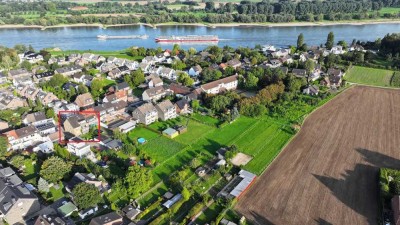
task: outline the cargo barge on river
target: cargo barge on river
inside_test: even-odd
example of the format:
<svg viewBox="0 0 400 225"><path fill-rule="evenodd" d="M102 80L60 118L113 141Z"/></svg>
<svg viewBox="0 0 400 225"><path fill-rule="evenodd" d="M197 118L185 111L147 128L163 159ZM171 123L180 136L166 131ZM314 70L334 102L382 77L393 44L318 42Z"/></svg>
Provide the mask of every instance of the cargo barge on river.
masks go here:
<svg viewBox="0 0 400 225"><path fill-rule="evenodd" d="M185 36L161 36L156 38L155 41L158 42L217 42L219 41L218 36L212 35L187 35Z"/></svg>
<svg viewBox="0 0 400 225"><path fill-rule="evenodd" d="M116 36L102 35L98 35L97 38L102 40L111 39L147 39L148 37L148 35L134 35L120 36Z"/></svg>

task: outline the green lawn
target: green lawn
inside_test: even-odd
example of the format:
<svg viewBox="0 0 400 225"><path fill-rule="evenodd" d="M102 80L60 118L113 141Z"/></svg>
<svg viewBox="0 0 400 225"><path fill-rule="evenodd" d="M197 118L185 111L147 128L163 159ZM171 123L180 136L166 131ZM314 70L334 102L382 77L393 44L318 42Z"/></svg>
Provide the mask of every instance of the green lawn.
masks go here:
<svg viewBox="0 0 400 225"><path fill-rule="evenodd" d="M159 197L163 195L168 191L168 187L164 184L166 183L162 183L162 185L161 185L153 191L149 193L141 198L140 197L139 204L142 206L147 206L150 204L151 204L156 201Z"/></svg>
<svg viewBox="0 0 400 225"><path fill-rule="evenodd" d="M210 132L214 131L216 128L190 119L188 123L188 130L187 132L180 135L174 139L174 140L179 142L185 144L189 145L194 143L198 140L203 137ZM183 125L186 125L187 121L186 117L184 121L183 120Z"/></svg>
<svg viewBox="0 0 400 225"><path fill-rule="evenodd" d="M221 204L213 203L197 218L195 222L200 225L209 223L215 220L219 214L223 210L223 206L219 205Z"/></svg>
<svg viewBox="0 0 400 225"><path fill-rule="evenodd" d="M128 134L129 138L133 141L133 140L137 141L138 138L144 138L148 141L150 141L160 136L160 134L158 134L148 129L141 127L136 127L136 128L129 132Z"/></svg>
<svg viewBox="0 0 400 225"><path fill-rule="evenodd" d="M394 72L390 70L380 69L371 68L356 66L355 66L348 70L346 74L345 79L350 82L355 83L370 85L377 86L381 86L386 87L390 86L390 81L392 77L393 73Z"/></svg>
<svg viewBox="0 0 400 225"><path fill-rule="evenodd" d="M177 153L184 148L184 145L163 136L161 136L154 139L152 140L142 146L141 149L144 153L148 154L152 159L153 162L161 163Z"/></svg>
<svg viewBox="0 0 400 225"><path fill-rule="evenodd" d="M192 118L203 123L210 125L216 126L220 124L222 122L217 119L209 116L198 114L200 113L194 113L191 115L191 119Z"/></svg>
<svg viewBox="0 0 400 225"><path fill-rule="evenodd" d="M101 55L107 58L113 56L119 58L123 58L133 60L140 60L144 58L141 56L132 56L128 54L128 49L125 50L109 51L105 51L85 50L71 50L59 51L55 51L49 50L50 53L54 56L65 56L69 55L73 53L91 53Z"/></svg>
<svg viewBox="0 0 400 225"><path fill-rule="evenodd" d="M380 14L382 15L386 13L391 13L389 14L398 13L400 12L400 8L385 7L380 10L379 11Z"/></svg>
<svg viewBox="0 0 400 225"><path fill-rule="evenodd" d="M55 201L63 197L64 197L63 189L64 187L61 181L59 184L59 188L57 189L53 187L50 188L50 192L52 200Z"/></svg>

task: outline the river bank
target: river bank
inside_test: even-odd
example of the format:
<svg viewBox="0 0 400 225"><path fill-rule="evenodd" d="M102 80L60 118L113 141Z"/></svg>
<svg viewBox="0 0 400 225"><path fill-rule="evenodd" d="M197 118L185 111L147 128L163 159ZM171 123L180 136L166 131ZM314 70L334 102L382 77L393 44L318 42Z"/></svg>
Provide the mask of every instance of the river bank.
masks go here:
<svg viewBox="0 0 400 225"><path fill-rule="evenodd" d="M352 25L357 26L361 25L384 24L400 24L400 19L396 20L389 19L385 20L381 19L379 20L363 20L355 21L357 20L343 21L334 21L312 22L299 22L277 23L214 23L216 24L208 23L181 23L173 22L154 24L143 23L121 24L106 25L104 24L86 24L82 23L76 24L64 24L49 26L32 25L12 24L4 25L0 25L0 29L39 29L43 30L55 28L72 27L97 27L105 29L109 27L120 27L141 25L150 27L155 28L165 26L194 26L215 28L218 27L291 27L314 26L324 26L347 25Z"/></svg>

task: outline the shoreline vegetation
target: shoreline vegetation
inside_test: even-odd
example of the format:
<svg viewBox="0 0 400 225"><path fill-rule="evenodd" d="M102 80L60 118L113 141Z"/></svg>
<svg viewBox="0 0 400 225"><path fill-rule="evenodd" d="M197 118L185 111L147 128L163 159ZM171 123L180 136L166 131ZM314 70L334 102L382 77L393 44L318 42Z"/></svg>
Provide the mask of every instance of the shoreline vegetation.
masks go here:
<svg viewBox="0 0 400 225"><path fill-rule="evenodd" d="M274 23L214 23L216 24L208 23L183 23L173 22L153 24L145 23L118 24L108 25L96 23L90 24L83 23L71 24L64 24L49 26L34 25L12 24L8 24L0 25L0 29L39 29L43 30L55 28L76 27L97 27L105 29L111 27L117 27L132 26L141 25L150 27L155 28L163 26L194 26L214 28L221 27L290 27L313 26L324 26L347 25L352 25L356 26L360 25L383 24L400 24L400 19L380 19L378 20L367 20L353 21L355 20L347 21L341 21L307 22L296 22Z"/></svg>

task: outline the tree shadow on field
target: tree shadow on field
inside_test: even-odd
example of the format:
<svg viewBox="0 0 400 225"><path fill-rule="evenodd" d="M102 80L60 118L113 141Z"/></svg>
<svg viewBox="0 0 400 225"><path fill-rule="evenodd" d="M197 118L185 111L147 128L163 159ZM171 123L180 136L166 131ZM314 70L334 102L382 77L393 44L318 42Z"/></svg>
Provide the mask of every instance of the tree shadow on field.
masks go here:
<svg viewBox="0 0 400 225"><path fill-rule="evenodd" d="M315 222L319 225L333 225L333 224L329 222L324 219L320 218L316 219Z"/></svg>
<svg viewBox="0 0 400 225"><path fill-rule="evenodd" d="M379 168L384 167L396 169L400 169L400 160L380 153L362 148L355 148L356 151L363 156L363 158L367 164L359 163L356 164L353 170L347 170L343 172L339 178L314 174L312 175L329 189L334 196L343 203L350 208L367 219L369 224L377 224L378 218L378 211L377 207L378 199L378 184L377 180L378 176ZM330 223L324 223L323 219L319 218L314 220L320 224L332 224Z"/></svg>
<svg viewBox="0 0 400 225"><path fill-rule="evenodd" d="M258 225L275 225L274 223L264 216L254 211L252 211L250 212L252 216L255 219L251 221L253 223L251 224Z"/></svg>

